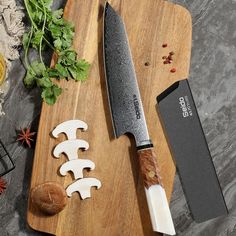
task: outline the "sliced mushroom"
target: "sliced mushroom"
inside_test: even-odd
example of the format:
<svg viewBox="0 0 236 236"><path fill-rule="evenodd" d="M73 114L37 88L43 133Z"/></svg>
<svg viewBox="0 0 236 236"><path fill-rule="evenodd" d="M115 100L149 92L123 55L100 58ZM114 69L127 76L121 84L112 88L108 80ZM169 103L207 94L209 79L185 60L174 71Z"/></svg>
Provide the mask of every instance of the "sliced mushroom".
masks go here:
<svg viewBox="0 0 236 236"><path fill-rule="evenodd" d="M78 159L78 149L82 149L86 150L90 147L89 146L88 142L85 141L80 139L75 139L77 140L67 140L60 143L56 146L53 152L53 155L57 158L61 157L60 156L60 154L65 153L67 156L69 160L73 160Z"/></svg>
<svg viewBox="0 0 236 236"><path fill-rule="evenodd" d="M88 126L86 123L80 120L69 120L60 124L52 131L52 135L56 138L58 138L58 135L62 133L65 133L67 137L68 140L72 140L76 139L76 135L77 129L82 129L83 131L87 130Z"/></svg>
<svg viewBox="0 0 236 236"><path fill-rule="evenodd" d="M73 192L79 192L80 195L83 200L91 197L91 191L90 193L91 187L97 187L98 190L101 186L101 182L98 179L94 178L82 178L84 179L80 179L68 186L66 190L68 198L69 197L71 197Z"/></svg>
<svg viewBox="0 0 236 236"><path fill-rule="evenodd" d="M71 160L63 164L60 168L60 170L59 170L61 175L66 176L67 172L71 171L73 174L75 179L83 178L83 169L88 168L91 170L95 169L95 163L90 160L80 159L76 159L78 160Z"/></svg>

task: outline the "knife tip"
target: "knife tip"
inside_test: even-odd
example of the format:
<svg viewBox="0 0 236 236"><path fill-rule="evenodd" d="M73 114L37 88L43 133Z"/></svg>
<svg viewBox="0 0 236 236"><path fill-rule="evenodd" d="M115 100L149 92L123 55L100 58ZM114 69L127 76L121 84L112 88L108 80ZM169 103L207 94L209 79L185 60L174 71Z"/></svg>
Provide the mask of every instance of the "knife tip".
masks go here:
<svg viewBox="0 0 236 236"><path fill-rule="evenodd" d="M105 2L105 7L104 7L106 11L109 7L111 7L108 1Z"/></svg>

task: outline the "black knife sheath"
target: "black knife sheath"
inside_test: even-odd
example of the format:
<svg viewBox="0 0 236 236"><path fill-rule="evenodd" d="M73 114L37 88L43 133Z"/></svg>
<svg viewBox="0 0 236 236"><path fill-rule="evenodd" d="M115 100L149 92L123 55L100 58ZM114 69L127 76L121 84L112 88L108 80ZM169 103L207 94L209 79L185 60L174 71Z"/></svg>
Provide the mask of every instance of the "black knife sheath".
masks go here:
<svg viewBox="0 0 236 236"><path fill-rule="evenodd" d="M188 80L183 80L175 83L157 97L159 115L168 140L173 157L175 159L177 168L188 204L192 214L196 222L202 222L222 215L227 214L227 209L214 166L202 127L193 98L189 85Z"/></svg>

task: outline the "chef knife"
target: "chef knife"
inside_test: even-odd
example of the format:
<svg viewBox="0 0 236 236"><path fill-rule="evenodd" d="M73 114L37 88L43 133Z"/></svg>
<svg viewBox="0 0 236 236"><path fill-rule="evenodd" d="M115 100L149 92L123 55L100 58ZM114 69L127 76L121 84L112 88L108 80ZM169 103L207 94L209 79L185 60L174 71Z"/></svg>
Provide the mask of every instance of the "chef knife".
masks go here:
<svg viewBox="0 0 236 236"><path fill-rule="evenodd" d="M159 232L171 235L175 235L175 231L168 203L165 191L162 185L158 168L156 161L156 155L154 151L152 142L149 136L138 86L134 67L124 24L121 17L116 13L109 3L106 2L104 14L104 58L106 81L107 85L110 108L112 116L114 131L116 138L124 134L130 133L134 136L136 143L138 158L145 188L146 197L150 214L153 230Z"/></svg>

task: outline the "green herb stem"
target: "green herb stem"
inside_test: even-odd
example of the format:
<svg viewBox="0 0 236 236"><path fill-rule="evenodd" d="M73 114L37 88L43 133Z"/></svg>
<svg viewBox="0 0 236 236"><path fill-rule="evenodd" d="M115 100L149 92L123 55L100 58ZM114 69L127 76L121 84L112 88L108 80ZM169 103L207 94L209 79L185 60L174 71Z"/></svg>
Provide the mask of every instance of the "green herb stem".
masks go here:
<svg viewBox="0 0 236 236"><path fill-rule="evenodd" d="M44 12L44 9L42 9L45 8L44 3L42 3L43 7L43 8L41 8L37 3L36 5L35 1L31 0L29 0L32 4L42 11ZM49 15L46 11L46 15L49 16ZM42 1L41 0L41 2L42 2Z"/></svg>
<svg viewBox="0 0 236 236"><path fill-rule="evenodd" d="M38 28L32 17L31 12L29 8L29 4L27 0L24 0L24 3L29 17L31 22L34 27L34 28L38 29Z"/></svg>
<svg viewBox="0 0 236 236"><path fill-rule="evenodd" d="M24 3L29 17L31 22L34 27L34 28L38 30L38 27L32 18L28 3L28 0L24 0ZM47 40L45 36L43 36L44 41L46 42L49 47L53 50L55 50L54 46ZM35 5L36 4L32 2L32 0L29 1Z"/></svg>
<svg viewBox="0 0 236 236"><path fill-rule="evenodd" d="M27 69L30 67L28 57L29 48L31 39L32 39L33 31L33 27L31 26L29 38L29 40L26 48L25 51L24 59L25 63Z"/></svg>
<svg viewBox="0 0 236 236"><path fill-rule="evenodd" d="M41 0L43 7L44 17L43 25L42 30L43 33L44 34L46 22L47 17L46 12L46 10L44 4L43 3L45 3ZM42 56L42 47L43 35L42 36L40 40L39 51L39 55L41 63L43 63L44 64Z"/></svg>
<svg viewBox="0 0 236 236"><path fill-rule="evenodd" d="M56 51L55 47L49 42L45 36L43 36L43 39L47 44L53 51Z"/></svg>
<svg viewBox="0 0 236 236"><path fill-rule="evenodd" d="M44 9L40 7L38 4L36 4L33 0L29 0L35 6L39 9L44 12ZM45 28L47 31L51 31L46 27L46 24L45 24ZM45 12L47 16L51 16L47 13L47 11L45 11ZM44 5L43 5L44 6ZM45 7L44 8L45 8Z"/></svg>

